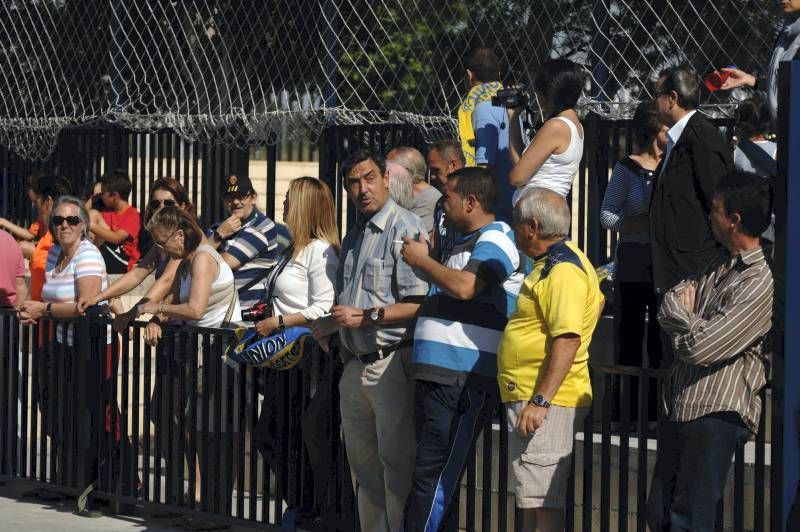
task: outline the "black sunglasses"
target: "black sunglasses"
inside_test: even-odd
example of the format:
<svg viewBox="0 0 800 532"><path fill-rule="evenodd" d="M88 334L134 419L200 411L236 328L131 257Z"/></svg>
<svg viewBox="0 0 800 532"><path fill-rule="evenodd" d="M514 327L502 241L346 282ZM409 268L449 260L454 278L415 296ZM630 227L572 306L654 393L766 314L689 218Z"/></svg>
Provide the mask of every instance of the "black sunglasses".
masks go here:
<svg viewBox="0 0 800 532"><path fill-rule="evenodd" d="M177 205L176 201L171 199L157 200L159 199L152 199L149 203L149 208L152 209L158 208L163 205L165 207L173 207Z"/></svg>
<svg viewBox="0 0 800 532"><path fill-rule="evenodd" d="M76 226L82 222L81 218L77 216L69 216L65 217L61 216L53 216L52 221L54 226L57 227L61 226L65 220L70 226Z"/></svg>

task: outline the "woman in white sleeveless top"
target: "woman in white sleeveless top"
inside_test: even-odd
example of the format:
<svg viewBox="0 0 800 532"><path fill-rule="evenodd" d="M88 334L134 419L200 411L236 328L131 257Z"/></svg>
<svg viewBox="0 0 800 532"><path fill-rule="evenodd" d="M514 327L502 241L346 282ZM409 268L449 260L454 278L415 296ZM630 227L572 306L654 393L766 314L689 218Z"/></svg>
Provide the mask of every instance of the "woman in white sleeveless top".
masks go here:
<svg viewBox="0 0 800 532"><path fill-rule="evenodd" d="M540 187L552 190L563 196L570 192L574 178L578 171L583 152L584 134L582 126L575 110L584 85L584 76L580 66L571 61L561 59L546 61L537 73L534 84L540 106L545 115L550 117L540 128L527 148L523 151L518 119L521 108L509 109L510 144L509 149L514 166L509 174L509 182L518 188L512 199L514 204L526 187Z"/></svg>
<svg viewBox="0 0 800 532"><path fill-rule="evenodd" d="M194 218L188 213L177 207L164 207L155 214L148 225L155 244L173 258L183 259L177 278L180 282L177 302L173 301L173 293L160 302L149 302L140 306L140 313L149 313L175 320L183 320L186 324L204 327L227 327L230 322L241 320L241 310L235 288L232 270L215 250L204 242L204 235ZM145 339L151 343L156 343L161 334L158 324L150 323L145 332Z"/></svg>

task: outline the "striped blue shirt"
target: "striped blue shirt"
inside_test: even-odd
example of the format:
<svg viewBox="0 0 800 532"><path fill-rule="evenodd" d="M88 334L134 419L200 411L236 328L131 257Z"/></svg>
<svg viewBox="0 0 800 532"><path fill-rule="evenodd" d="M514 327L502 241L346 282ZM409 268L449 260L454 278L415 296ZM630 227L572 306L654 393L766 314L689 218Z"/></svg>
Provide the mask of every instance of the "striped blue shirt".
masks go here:
<svg viewBox="0 0 800 532"><path fill-rule="evenodd" d="M456 241L449 255L443 258L443 264L450 269L474 272L485 284L485 288L470 301L461 301L443 292L439 286L432 285L420 312L414 334L412 378L419 380L427 380L443 384L459 383L497 389L497 348L508 318L513 313L523 277L520 267L520 259L511 228L505 222L493 222L474 232L462 235Z"/></svg>
<svg viewBox="0 0 800 532"><path fill-rule="evenodd" d="M235 284L242 308L247 308L259 302L265 294L265 285L267 273L277 261L277 230L273 221L254 207L250 215L242 221L242 227L235 235L221 244L217 251L221 254L228 253L242 264L234 272ZM247 290L242 293L242 288L258 276L261 280ZM212 231L221 225L217 224L212 227Z"/></svg>
<svg viewBox="0 0 800 532"><path fill-rule="evenodd" d="M655 177L655 171L645 169L630 159L626 159L634 166L640 169L635 172L627 165L621 161L615 165L605 193L601 208L601 225L606 229L613 231L619 231L625 218L631 216L648 216L651 195ZM630 243L649 244L649 231L643 232L628 232L620 234L620 241Z"/></svg>

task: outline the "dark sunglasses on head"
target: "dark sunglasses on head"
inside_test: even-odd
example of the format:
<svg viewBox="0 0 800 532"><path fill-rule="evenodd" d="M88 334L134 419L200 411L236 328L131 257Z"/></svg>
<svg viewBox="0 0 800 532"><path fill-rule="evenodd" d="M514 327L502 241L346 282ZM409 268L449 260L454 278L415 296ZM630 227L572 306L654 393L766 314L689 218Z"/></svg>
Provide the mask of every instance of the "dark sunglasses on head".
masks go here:
<svg viewBox="0 0 800 532"><path fill-rule="evenodd" d="M149 208L152 209L158 208L162 206L167 207L173 207L177 205L176 201L171 199L167 199L163 200L154 199L149 202Z"/></svg>
<svg viewBox="0 0 800 532"><path fill-rule="evenodd" d="M55 227L61 226L65 220L70 226L76 226L82 222L81 218L77 216L69 216L65 217L61 216L53 216L52 221Z"/></svg>

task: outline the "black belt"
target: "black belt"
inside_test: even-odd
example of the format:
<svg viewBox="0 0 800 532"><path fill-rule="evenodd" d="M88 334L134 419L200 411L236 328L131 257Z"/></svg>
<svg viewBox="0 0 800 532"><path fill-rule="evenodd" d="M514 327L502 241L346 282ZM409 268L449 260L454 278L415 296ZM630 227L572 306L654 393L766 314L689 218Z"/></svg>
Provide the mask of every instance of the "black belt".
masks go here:
<svg viewBox="0 0 800 532"><path fill-rule="evenodd" d="M363 364L368 365L387 357L399 349L413 345L413 340L405 339L384 347L374 352L362 354L353 354L353 357L360 361Z"/></svg>

